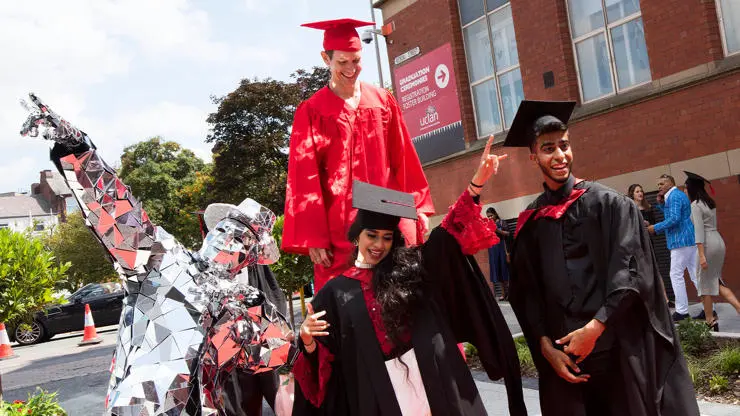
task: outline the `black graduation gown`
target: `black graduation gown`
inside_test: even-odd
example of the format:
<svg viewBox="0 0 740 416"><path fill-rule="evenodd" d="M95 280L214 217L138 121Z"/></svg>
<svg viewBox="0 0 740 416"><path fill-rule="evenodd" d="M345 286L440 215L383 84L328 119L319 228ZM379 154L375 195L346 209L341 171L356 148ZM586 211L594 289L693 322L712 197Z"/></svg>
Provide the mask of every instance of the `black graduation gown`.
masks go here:
<svg viewBox="0 0 740 416"><path fill-rule="evenodd" d="M510 411L515 416L526 415L518 360L510 331L474 258L463 255L457 240L442 227L437 227L422 248L427 276L428 300L415 314L411 340L431 410L433 415L484 415L486 412L470 372L456 344L468 341L477 347L482 363L491 379L505 378ZM385 359L369 316L359 281L341 275L327 283L311 302L315 311L327 311L324 319L332 324L329 336L315 339L334 356L331 376L326 387L326 396L320 408L316 408L306 399L297 381L293 415L400 415L400 409L384 363Z"/></svg>
<svg viewBox="0 0 740 416"><path fill-rule="evenodd" d="M619 392L616 399L605 401L601 410L587 414L625 414L633 416L678 416L699 414L695 393L660 284L660 278L648 234L637 206L625 197L610 189L592 182L574 183L572 178L559 192L546 191L520 216L513 250L510 300L527 340L540 376L540 399L543 415L585 415L582 393L574 391L589 384L571 385L557 376L540 352L539 339L546 335L554 341L581 327L595 317L605 323L607 328L596 344L594 351L580 366L597 367Z"/></svg>
<svg viewBox="0 0 740 416"><path fill-rule="evenodd" d="M254 375L237 369L232 371L224 386L225 395L224 402L224 413L230 416L257 416L261 414L263 397L273 409L276 395L279 387L279 376L277 372L273 371ZM286 297L280 288L273 273L268 265L256 265L248 267L248 284L263 292L268 300L273 303L281 314L287 317L287 310Z"/></svg>

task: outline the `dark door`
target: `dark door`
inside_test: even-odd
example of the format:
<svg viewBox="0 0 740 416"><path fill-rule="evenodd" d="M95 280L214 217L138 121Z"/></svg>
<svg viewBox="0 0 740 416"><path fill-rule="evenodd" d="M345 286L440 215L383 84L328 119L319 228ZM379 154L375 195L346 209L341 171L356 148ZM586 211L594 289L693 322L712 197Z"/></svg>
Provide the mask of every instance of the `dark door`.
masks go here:
<svg viewBox="0 0 740 416"><path fill-rule="evenodd" d="M658 266L667 294L670 299L674 299L674 295L672 289L672 285L670 279L670 251L668 250L666 241L665 234L651 236L652 243ZM660 222L663 221L664 217L661 211L656 208L657 200L657 192L645 193L645 197L654 209L652 209L656 222Z"/></svg>

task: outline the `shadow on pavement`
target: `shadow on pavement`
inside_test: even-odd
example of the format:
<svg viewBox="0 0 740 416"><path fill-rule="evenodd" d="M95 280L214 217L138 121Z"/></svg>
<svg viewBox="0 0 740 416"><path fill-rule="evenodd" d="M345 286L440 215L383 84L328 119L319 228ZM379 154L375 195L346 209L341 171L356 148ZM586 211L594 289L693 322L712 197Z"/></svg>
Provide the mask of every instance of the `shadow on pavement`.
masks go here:
<svg viewBox="0 0 740 416"><path fill-rule="evenodd" d="M114 347L109 345L83 350L79 351L81 352L55 357L51 357L34 360L28 364L4 373L3 372L5 382L16 373L26 372L46 368L51 365L56 365L72 363L95 358L107 356L112 359ZM107 373L109 370L108 366L107 368L102 368L99 370Z"/></svg>

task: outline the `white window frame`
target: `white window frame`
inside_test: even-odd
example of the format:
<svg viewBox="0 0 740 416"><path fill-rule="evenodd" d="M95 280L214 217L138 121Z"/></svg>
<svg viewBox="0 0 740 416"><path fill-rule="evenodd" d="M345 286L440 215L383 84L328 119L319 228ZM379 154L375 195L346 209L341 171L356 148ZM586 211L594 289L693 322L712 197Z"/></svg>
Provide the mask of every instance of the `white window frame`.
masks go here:
<svg viewBox="0 0 740 416"><path fill-rule="evenodd" d="M734 52L728 52L727 41L724 25L724 18L722 10L722 5L720 0L715 0L718 21L720 32L721 41L723 50L724 57L734 56L740 54L740 49Z"/></svg>
<svg viewBox="0 0 740 416"><path fill-rule="evenodd" d="M604 26L575 38L573 36L572 23L570 17L570 5L568 0L563 0L566 5L569 32L578 82L579 92L582 104L593 102L617 95L650 83L652 82L652 74L647 81L623 88L619 88L617 80L617 74L616 61L614 57L613 46L611 32L612 29L642 17L641 4L639 11L616 21L612 23L608 22L605 0L600 0L604 22ZM603 33L605 36L609 58L610 77L612 88L612 92L589 100L585 100L583 91L581 74L576 45L581 42Z"/></svg>
<svg viewBox="0 0 740 416"><path fill-rule="evenodd" d="M500 11L511 7L511 0L507 3L489 12L485 12L485 2L484 5L484 12L482 16L462 26L463 40L465 42L465 29L485 19L487 33L488 31L490 49L493 66L493 74L476 81L469 83L470 96L473 106L473 112L476 128L476 136L478 140L503 132L507 130L499 79L508 73L520 68L520 61L517 59L517 64L499 71L497 67L490 21L490 17L494 14ZM477 86L482 84L493 79L494 79L496 84L496 97L498 104L498 109L502 130L496 131L478 136L478 126L479 124L477 110L477 106L473 89ZM470 63L466 52L465 56L467 67L470 68ZM462 22L462 16L459 16L460 22ZM465 44L466 51L469 45ZM517 55L518 53L518 44L517 46Z"/></svg>

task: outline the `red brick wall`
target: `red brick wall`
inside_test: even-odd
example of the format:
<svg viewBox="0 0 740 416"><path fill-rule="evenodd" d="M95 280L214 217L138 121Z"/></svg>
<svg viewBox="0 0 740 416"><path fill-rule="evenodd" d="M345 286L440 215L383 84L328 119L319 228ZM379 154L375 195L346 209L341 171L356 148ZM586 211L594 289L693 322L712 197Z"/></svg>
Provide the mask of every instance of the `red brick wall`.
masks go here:
<svg viewBox="0 0 740 416"><path fill-rule="evenodd" d="M726 244L726 254L725 265L723 269L723 276L730 288L734 291L737 296L740 296L740 259L738 255L740 251L740 211L740 176L733 176L711 182L716 192L714 198L717 204L718 228Z"/></svg>
<svg viewBox="0 0 740 416"><path fill-rule="evenodd" d="M650 62L652 78L657 79L712 61L722 59L723 55L718 19L715 0L640 0L645 33L647 49Z"/></svg>
<svg viewBox="0 0 740 416"><path fill-rule="evenodd" d="M524 92L526 99L543 100L578 100L579 95L573 50L568 23L565 0L527 0L511 2ZM555 78L555 86L548 89L544 88L543 74L551 70Z"/></svg>
<svg viewBox="0 0 740 416"><path fill-rule="evenodd" d="M575 170L583 179L602 178L734 149L740 142L740 118L736 115L740 104L740 72L576 122L571 127L575 157ZM564 0L513 0L511 4L515 27L525 98L530 99L579 99L578 84ZM653 80L723 57L714 0L640 0ZM457 0L420 0L387 20L397 23L388 48L392 71L392 59L418 45L424 54L448 42L452 43L466 141L476 141L476 132L457 4ZM510 156L501 172L484 194L484 203L507 200L541 191L541 177L529 159L527 149L505 149ZM740 251L740 185L734 177L716 181L719 222L729 250L724 274L740 290L740 258L731 254ZM437 210L440 214L456 200L473 174L479 157L477 153L425 168ZM554 88L544 89L542 74L552 70L556 80ZM487 257L482 253L477 257L487 274ZM503 154L499 144L495 151Z"/></svg>
<svg viewBox="0 0 740 416"><path fill-rule="evenodd" d="M574 123L570 127L574 153L574 170L580 177L588 179L604 178L734 149L740 145L740 117L736 114L740 104L740 72L726 77ZM540 192L542 180L536 167L528 160L528 149L498 149L498 153L507 152L510 156L483 195L483 203L501 201ZM476 169L479 152L425 169L437 211L441 213L456 200ZM716 187L720 225L727 244L728 253L740 253L740 186L734 177L720 181ZM728 255L724 274L740 291L740 257ZM482 267L487 267L487 260L482 253L478 258Z"/></svg>
<svg viewBox="0 0 740 416"><path fill-rule="evenodd" d="M585 178L606 177L729 150L737 148L740 143L740 119L737 115L740 107L740 72L719 79L572 124L570 129L576 154L575 161L579 174Z"/></svg>
<svg viewBox="0 0 740 416"><path fill-rule="evenodd" d="M456 78L464 131L466 142L477 140L474 115L461 28L457 0L420 0L400 12L385 20L384 24L395 22L395 31L386 38L393 41L387 44L392 79L393 72L396 67L393 62L394 58L419 45L422 54L427 53L447 43L451 43L453 54L454 69Z"/></svg>
<svg viewBox="0 0 740 416"><path fill-rule="evenodd" d="M570 124L570 130L574 152L574 170L580 177L591 179L608 177L734 149L740 144L740 117L736 114L740 104L740 72L719 79ZM510 154L501 172L486 191L485 202L495 202L535 193L541 190L541 179L534 165L528 160L528 149L499 149L495 152ZM438 211L454 202L475 171L479 154L474 154L425 169Z"/></svg>

